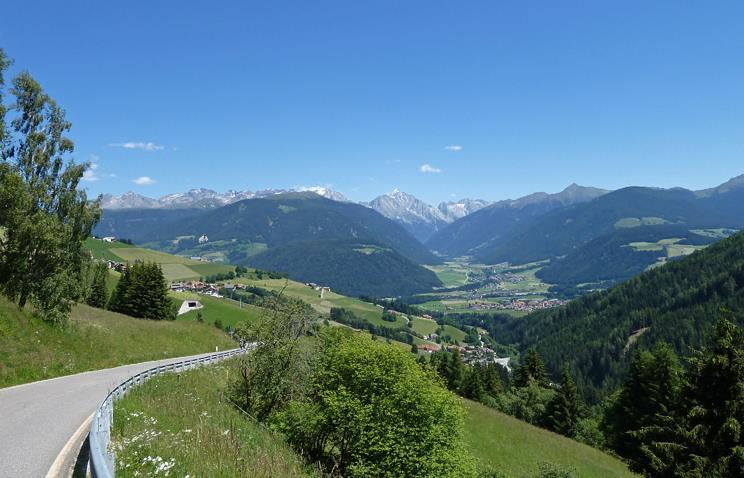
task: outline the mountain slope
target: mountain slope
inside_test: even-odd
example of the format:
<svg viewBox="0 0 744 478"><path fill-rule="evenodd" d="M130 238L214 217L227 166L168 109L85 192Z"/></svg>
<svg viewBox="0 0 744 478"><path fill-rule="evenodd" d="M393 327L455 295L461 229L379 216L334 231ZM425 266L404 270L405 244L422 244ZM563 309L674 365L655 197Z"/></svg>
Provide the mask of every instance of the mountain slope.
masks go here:
<svg viewBox="0 0 744 478"><path fill-rule="evenodd" d="M171 245L179 237L198 237L205 233L211 242L220 241L244 241L266 244L269 248L296 242L326 240L363 240L385 245L392 248L405 257L417 263L434 263L438 260L429 251L398 224L369 208L356 204L330 200L308 192L299 193L278 194L265 198L245 200L215 209L149 209L112 211L106 210L94 233L100 236L112 235L131 239L139 243L162 243ZM169 252L180 252L176 249Z"/></svg>
<svg viewBox="0 0 744 478"><path fill-rule="evenodd" d="M737 227L737 221L711 209L697 199L695 193L682 189L659 189L640 187L629 187L609 193L591 201L550 212L534 222L519 226L512 231L508 238L488 249L478 251L475 257L487 263L496 263L506 261L517 263L526 263L567 254L583 244L612 231L644 224L684 224L691 228Z"/></svg>
<svg viewBox="0 0 744 478"><path fill-rule="evenodd" d="M645 270L653 265L680 258L712 243L723 237L730 235L730 231L721 231L715 235L707 231L691 230L686 226L673 224L645 226L621 229L599 237L584 244L563 257L554 259L535 274L546 283L566 285L592 284L597 283L606 286L625 280Z"/></svg>
<svg viewBox="0 0 744 478"><path fill-rule="evenodd" d="M738 233L687 257L641 274L610 290L585 296L557 309L534 313L507 326L500 340L518 342L523 350L534 346L545 360L551 372L556 376L563 364L568 364L579 385L590 399L597 399L620 384L633 349L646 348L661 340L669 342L680 354L689 355L693 347L699 347L714 320L725 310L730 311L730 318L744 327L744 233Z"/></svg>
<svg viewBox="0 0 744 478"><path fill-rule="evenodd" d="M532 221L550 211L590 200L605 194L605 190L572 184L561 192L555 194L537 193L514 200L500 201L476 211L454 222L430 238L426 243L431 249L448 256L477 255L491 250L506 239L513 230Z"/></svg>
<svg viewBox="0 0 744 478"><path fill-rule="evenodd" d="M374 243L355 241L314 241L282 245L250 258L247 262L253 267L289 273L290 278L305 282L314 282L329 287L342 294L352 296L365 295L379 297L389 297L427 292L443 284L433 272L407 259L388 247Z"/></svg>

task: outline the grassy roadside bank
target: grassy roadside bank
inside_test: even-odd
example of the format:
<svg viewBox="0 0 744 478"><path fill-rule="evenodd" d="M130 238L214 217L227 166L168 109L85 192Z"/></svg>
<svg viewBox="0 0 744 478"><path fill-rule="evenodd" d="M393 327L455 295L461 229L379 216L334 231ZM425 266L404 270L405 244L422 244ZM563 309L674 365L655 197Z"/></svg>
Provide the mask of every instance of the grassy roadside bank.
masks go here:
<svg viewBox="0 0 744 478"><path fill-rule="evenodd" d="M199 476L304 477L315 476L295 453L277 436L248 419L223 397L230 369L230 362L213 365L178 374L165 374L154 378L133 390L115 405L112 445L117 453L116 474L120 477L147 476Z"/></svg>
<svg viewBox="0 0 744 478"><path fill-rule="evenodd" d="M236 343L223 332L208 324L189 321L152 321L134 318L112 312L81 305L74 308L68 325L64 328L48 324L0 297L0 387L4 387L87 371L146 361L213 351L218 347L222 350L234 347Z"/></svg>

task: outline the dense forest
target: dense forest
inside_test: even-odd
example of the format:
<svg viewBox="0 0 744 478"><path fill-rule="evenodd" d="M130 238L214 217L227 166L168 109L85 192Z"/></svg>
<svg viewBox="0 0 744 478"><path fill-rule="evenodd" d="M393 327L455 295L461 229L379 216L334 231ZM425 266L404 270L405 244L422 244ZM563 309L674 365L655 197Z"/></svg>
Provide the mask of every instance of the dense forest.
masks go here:
<svg viewBox="0 0 744 478"><path fill-rule="evenodd" d="M249 265L265 269L287 272L292 279L305 282L314 282L327 286L342 294L352 296L367 295L379 297L393 297L401 294L406 295L430 291L433 287L442 286L441 282L433 272L407 259L390 248L372 243L353 241L320 241L297 243L273 248L249 259Z"/></svg>
<svg viewBox="0 0 744 478"><path fill-rule="evenodd" d="M721 315L729 316L738 325L744 325L744 233L739 233L682 259L644 273L608 291L590 294L557 309L536 312L523 319L494 323L491 330L497 340L504 343L518 343L522 351L535 347L544 358L550 373L555 377L566 363L580 388L590 402L596 401L619 386L634 349L645 349L660 341L670 344L679 355L687 356L702 343L714 320Z"/></svg>

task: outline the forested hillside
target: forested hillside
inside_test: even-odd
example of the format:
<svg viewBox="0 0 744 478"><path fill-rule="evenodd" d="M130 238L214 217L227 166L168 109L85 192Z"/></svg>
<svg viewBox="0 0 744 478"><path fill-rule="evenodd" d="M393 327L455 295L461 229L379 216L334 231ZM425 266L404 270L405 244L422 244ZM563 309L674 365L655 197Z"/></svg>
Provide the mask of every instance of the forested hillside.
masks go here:
<svg viewBox="0 0 744 478"><path fill-rule="evenodd" d="M488 251L508 238L510 233L518 227L522 227L548 212L575 204L589 201L608 192L599 188L584 187L573 184L557 194L536 193L514 200L504 200L481 209L458 220L441 230L427 241L427 245L433 250L448 256L476 255L481 251Z"/></svg>
<svg viewBox="0 0 744 478"><path fill-rule="evenodd" d="M689 355L693 348L697 348L717 317L725 315L739 325L744 325L744 233L739 233L682 259L644 273L610 290L585 296L561 308L538 312L509 324L500 334L499 340L516 343L524 350L534 347L543 356L550 371L556 377L564 364L568 364L579 386L590 400L595 400L619 386L634 348L647 348L660 341L666 341L680 354Z"/></svg>
<svg viewBox="0 0 744 478"><path fill-rule="evenodd" d="M365 295L377 297L391 297L425 292L443 284L432 271L416 264L387 247L372 243L352 241L318 241L299 243L276 247L249 259L249 265L263 269L287 272L292 279L305 282L315 282L325 286L330 286L333 290L345 295L354 296Z"/></svg>
<svg viewBox="0 0 744 478"><path fill-rule="evenodd" d="M498 263L504 261L515 263L525 263L563 255L596 238L627 227L658 224L683 224L691 228L741 227L737 218L722 214L708 207L691 191L680 189L660 189L636 187L629 187L607 194L589 202L550 212L536 221L516 229L506 241L494 248L481 251L475 256L487 263Z"/></svg>
<svg viewBox="0 0 744 478"><path fill-rule="evenodd" d="M729 231L719 231L715 234L705 231L692 231L686 225L657 225L653 226L641 226L621 229L597 238L583 245L561 258L553 260L535 274L541 279L551 284L574 285L599 282L608 285L625 280L645 270L650 266L685 255L690 251L706 246L727 235Z"/></svg>

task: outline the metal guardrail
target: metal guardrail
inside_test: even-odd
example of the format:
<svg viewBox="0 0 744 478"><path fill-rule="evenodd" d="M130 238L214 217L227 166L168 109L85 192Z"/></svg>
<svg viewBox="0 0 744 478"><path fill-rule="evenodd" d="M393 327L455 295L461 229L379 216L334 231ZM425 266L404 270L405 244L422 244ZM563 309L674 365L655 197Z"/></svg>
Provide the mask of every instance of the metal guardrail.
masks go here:
<svg viewBox="0 0 744 478"><path fill-rule="evenodd" d="M203 357L186 360L152 368L136 374L120 384L109 393L94 413L89 435L90 455L90 472L94 478L115 478L115 456L109 449L111 428L113 423L113 414L114 402L126 394L129 389L142 383L155 375L166 372L177 372L191 369L204 364L214 363L245 352L245 349L234 349L229 351L213 354Z"/></svg>

